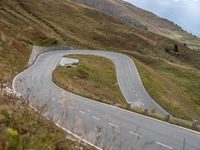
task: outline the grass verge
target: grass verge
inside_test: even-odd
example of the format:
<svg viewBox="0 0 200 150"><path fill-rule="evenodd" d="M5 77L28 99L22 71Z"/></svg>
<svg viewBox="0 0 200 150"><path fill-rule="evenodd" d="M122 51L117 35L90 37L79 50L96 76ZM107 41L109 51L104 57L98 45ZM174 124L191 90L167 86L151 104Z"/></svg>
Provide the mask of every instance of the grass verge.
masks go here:
<svg viewBox="0 0 200 150"><path fill-rule="evenodd" d="M66 133L61 129L56 126L51 120L48 120L40 115L40 114L35 112L34 110L30 108L28 104L23 102L19 99L12 97L4 96L0 96L0 105L1 103L0 112L0 149L3 150L14 150L12 149L19 150L25 149L48 150L82 150L80 149L89 150L95 149L73 138L70 134Z"/></svg>
<svg viewBox="0 0 200 150"><path fill-rule="evenodd" d="M195 119L200 121L200 95L199 91L200 87L200 73L197 69L181 65L178 65L172 62L168 62L161 59L138 55L134 55L136 64L142 79L143 83L145 87L149 93L160 105L174 116L184 119L188 119L191 120Z"/></svg>
<svg viewBox="0 0 200 150"><path fill-rule="evenodd" d="M69 55L66 57L72 57L80 60L80 64L76 67L69 68L65 67L58 67L53 73L53 81L59 86L66 90L80 95L86 97L103 102L109 104L113 105L113 100L114 98L117 102L116 106L121 107L119 108L127 109L127 104L124 99L121 93L119 88L116 84L117 80L115 74L115 70L114 66L111 62L104 58L95 56L79 55ZM180 66L174 66L166 62L163 62L165 67L170 66L170 69L165 71L172 74L172 78L162 75L162 71L155 68L151 68L144 63L141 63L142 60L138 57L135 60L136 63L143 82L147 90L150 94L160 105L174 116L181 118L179 121L179 119L174 118L170 119L170 123L182 126L188 128L192 129L192 122L187 120L190 120L195 119L199 120L199 108L198 103L195 103L190 95L185 96L185 91L178 85L178 81L184 85L184 80L174 81L178 78L173 77L179 74L182 75L179 71L184 69L186 72L187 68L181 68ZM145 115L161 120L166 121L165 117L157 115L155 110L155 112L150 112ZM136 108L130 110L141 114L145 114L143 110ZM198 91L198 85L193 87L193 90L189 90L188 92L193 92ZM190 77L193 74L189 70L186 75L190 75L187 81L191 81ZM198 82L198 74L193 75L195 81ZM151 65L153 66L153 63L156 63L156 59L152 59ZM177 69L173 69L174 73L169 70L175 67ZM200 127L198 127L194 130L200 131ZM191 85L187 84L185 86L189 87ZM145 59L146 61L151 58ZM199 96L196 93L195 96ZM181 120L182 119L187 119L185 120ZM158 63L161 64L161 62Z"/></svg>
<svg viewBox="0 0 200 150"><path fill-rule="evenodd" d="M101 101L105 103L119 105L117 106L125 107L127 104L117 84L117 80L115 71L115 67L113 63L109 60L105 58L96 56L82 55L76 55L74 56L72 55L67 56L67 57L79 59L81 64L76 67L69 68L65 67L58 67L53 73L53 79L56 84L62 87L68 91L96 100Z"/></svg>

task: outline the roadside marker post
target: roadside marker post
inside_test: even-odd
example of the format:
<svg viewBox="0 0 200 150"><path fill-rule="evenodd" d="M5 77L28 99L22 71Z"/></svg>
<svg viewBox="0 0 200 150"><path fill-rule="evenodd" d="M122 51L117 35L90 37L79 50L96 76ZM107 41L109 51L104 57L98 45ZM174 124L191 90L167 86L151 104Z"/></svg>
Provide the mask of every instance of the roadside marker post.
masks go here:
<svg viewBox="0 0 200 150"><path fill-rule="evenodd" d="M113 99L112 104L115 105L116 105L116 101L117 100Z"/></svg>
<svg viewBox="0 0 200 150"><path fill-rule="evenodd" d="M170 120L171 115L169 113L168 115L166 115L165 119L168 123Z"/></svg>
<svg viewBox="0 0 200 150"><path fill-rule="evenodd" d="M198 123L198 121L197 120L193 120L192 123L192 128L195 129L197 127Z"/></svg>
<svg viewBox="0 0 200 150"><path fill-rule="evenodd" d="M128 103L127 105L127 109L130 110L131 108L131 103Z"/></svg>
<svg viewBox="0 0 200 150"><path fill-rule="evenodd" d="M146 107L144 111L144 114L147 115L148 113L148 108Z"/></svg>

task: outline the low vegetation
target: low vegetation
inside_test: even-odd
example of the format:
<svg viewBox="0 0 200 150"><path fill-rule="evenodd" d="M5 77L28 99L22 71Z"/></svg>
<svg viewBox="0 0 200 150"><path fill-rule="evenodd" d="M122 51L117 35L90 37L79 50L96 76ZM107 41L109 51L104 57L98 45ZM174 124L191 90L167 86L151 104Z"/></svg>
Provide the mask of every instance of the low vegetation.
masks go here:
<svg viewBox="0 0 200 150"><path fill-rule="evenodd" d="M180 42L181 43L187 43L188 46L193 49L199 49L200 47L200 38L185 31L183 29L173 22L166 19L161 18L154 14L139 8L135 7L135 6L124 1L120 0L115 1L111 0L71 0L72 2L76 2L93 8L108 14L132 26L138 27L138 28L150 31L170 38Z"/></svg>
<svg viewBox="0 0 200 150"><path fill-rule="evenodd" d="M70 55L66 57L75 58L76 58L80 60L80 64L76 67L69 68L65 67L59 67L54 71L53 75L53 79L57 85L61 86L62 87L68 91L70 91L83 96L96 100L111 104L114 104L119 106L124 107L127 105L125 100L117 84L117 80L115 70L114 64L109 60L105 58L96 56L82 55L83 56L79 55L72 56L74 55Z"/></svg>
<svg viewBox="0 0 200 150"><path fill-rule="evenodd" d="M179 65L175 63L167 61L162 59L145 56L135 54L131 56L133 56L145 87L150 94L157 102L171 114L180 118L187 119L195 119L200 120L200 115L199 117L200 110L200 106L199 102L200 96L199 92L200 86L200 71L194 68L184 65Z"/></svg>
<svg viewBox="0 0 200 150"><path fill-rule="evenodd" d="M56 84L61 87L69 91L80 95L86 97L106 103L120 107L127 110L127 104L122 95L119 88L116 84L117 80L115 76L115 69L112 63L108 60L104 58L95 56L81 55L69 55L65 57L75 58L80 60L80 65L71 68L66 66L62 67L58 67L53 73L53 79ZM144 84L147 90L154 99L165 109L174 116L181 118L186 120L177 120L175 117L169 120L170 123L182 126L189 128L192 128L192 120L195 119L199 120L199 104L195 102L192 98L192 92L197 92L199 88L199 83L197 87L194 86L193 89L188 88L195 83L191 83L184 86L184 80L179 80L183 87L178 86L178 82L174 79L180 79L175 77L171 78L163 75L161 70L156 71L135 59L138 68ZM133 108L128 110L132 111L146 115L162 120L166 121L166 116L161 116L157 114L155 109L145 114L144 110L137 108ZM163 64L163 71L165 67L176 68L174 72L168 71L168 70L164 73L177 76L183 68L176 66L174 66L160 60ZM198 82L199 79L196 73L196 78L193 80ZM198 101L198 94L194 94L196 99ZM186 87L188 91L181 89ZM187 93L191 92L191 96L187 95ZM199 127L194 130L200 130L200 127ZM155 64L156 60L152 59ZM187 72L192 75L190 71ZM114 98L116 101L112 102Z"/></svg>
<svg viewBox="0 0 200 150"><path fill-rule="evenodd" d="M147 90L154 99L164 108L170 113L174 116L185 119L196 119L200 120L199 116L200 110L199 102L200 96L199 92L200 86L200 72L197 70L192 70L189 68L181 66L168 62L161 60L148 57L144 57L140 55L135 55L136 60L135 61L136 63L143 82ZM65 88L67 90L90 98L99 100L108 103L112 104L114 99L123 106L126 106L125 101L119 89L116 85L117 80L114 74L115 74L114 67L111 62L104 60L105 58L100 58L96 56L71 56L80 60L80 64L76 67L72 68L60 67L55 70L53 76L54 81L60 86ZM145 63L141 63L141 61Z"/></svg>
<svg viewBox="0 0 200 150"><path fill-rule="evenodd" d="M13 97L4 96L0 96L0 105L1 103L0 112L0 150L20 150L25 149L46 150L44 149L53 150L78 150L82 149L87 150L93 150L95 149L83 143L76 139L72 136L56 126L51 120L46 119L29 107L27 103L23 102L22 99L18 99Z"/></svg>
<svg viewBox="0 0 200 150"><path fill-rule="evenodd" d="M10 38L5 36L6 37L0 38L0 72L1 70L0 77L0 83L4 82L10 85L15 75L24 70L25 67L26 69L26 65L28 61L31 51L31 47L32 46L21 43L20 43Z"/></svg>
<svg viewBox="0 0 200 150"><path fill-rule="evenodd" d="M159 57L169 60L172 60L178 62L183 62L199 68L200 64L199 56L195 54L192 50L182 44L177 43L177 42L151 32L126 25L112 17L98 11L72 3L67 0L57 2L54 0L43 1L21 0L3 0L2 3L0 26L2 26L0 30L2 34L7 35L23 43L30 44L50 46L54 45L70 45L77 48L88 49L94 49L118 51L127 51L131 52L136 51L141 54ZM176 43L179 48L179 56L170 55L164 50L167 48L173 48Z"/></svg>

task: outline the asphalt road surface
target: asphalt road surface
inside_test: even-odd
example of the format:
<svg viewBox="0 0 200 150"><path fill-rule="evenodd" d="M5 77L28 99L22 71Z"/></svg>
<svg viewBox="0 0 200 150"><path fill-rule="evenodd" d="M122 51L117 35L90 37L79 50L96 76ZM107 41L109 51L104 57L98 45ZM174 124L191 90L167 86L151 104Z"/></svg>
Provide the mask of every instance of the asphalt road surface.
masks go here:
<svg viewBox="0 0 200 150"><path fill-rule="evenodd" d="M34 107L61 126L102 149L109 150L171 150L169 149L178 150L200 150L200 133L186 129L160 121L128 111L91 100L66 91L56 86L52 80L52 72L60 61L63 55L70 54L81 54L103 56L113 61L115 65L119 86L126 100L133 105L140 105L149 109L156 108L160 114L167 114L167 112L160 107L147 93L143 86L134 62L128 56L117 53L102 51L76 50L64 50L62 51L49 52L40 55L34 65L17 76L13 82L13 88L27 98Z"/></svg>

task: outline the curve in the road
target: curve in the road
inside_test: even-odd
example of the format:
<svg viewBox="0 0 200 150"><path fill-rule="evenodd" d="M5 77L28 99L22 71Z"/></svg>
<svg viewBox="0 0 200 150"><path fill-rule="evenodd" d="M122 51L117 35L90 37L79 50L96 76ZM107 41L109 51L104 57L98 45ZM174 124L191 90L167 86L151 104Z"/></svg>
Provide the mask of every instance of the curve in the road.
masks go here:
<svg viewBox="0 0 200 150"><path fill-rule="evenodd" d="M196 132L166 123L124 110L94 101L88 99L66 91L56 86L52 81L52 72L55 68L62 57L67 54L82 54L102 56L112 60L115 65L119 85L127 101L133 105L138 101L142 102L147 108L157 108L158 112L162 114L167 114L148 94L144 88L134 63L130 58L125 55L117 53L102 51L76 50L65 50L61 51L51 52L40 55L34 65L16 77L13 83L13 87L20 93L29 99L33 106L37 107L44 108L43 112L57 121L58 121L61 126L82 137L86 140L104 149L112 149L116 150L121 149L127 150L131 149L142 150L149 149L147 150L168 149L173 149L182 150L183 146L187 149L195 150L199 150L200 146L200 134Z"/></svg>
<svg viewBox="0 0 200 150"><path fill-rule="evenodd" d="M72 53L68 52L68 54L72 54L93 55L104 57L111 60L115 65L118 83L121 90L127 102L131 104L133 108L134 107L142 107L143 109L148 108L149 110L154 109L156 109L158 113L165 115L168 114L167 112L156 103L146 91L143 85L140 77L134 62L128 56L121 54L112 52L98 51L88 51L84 50L86 51L73 51Z"/></svg>

